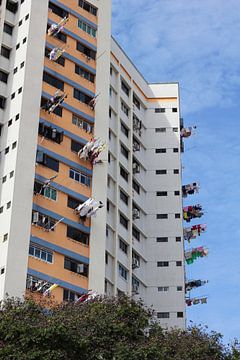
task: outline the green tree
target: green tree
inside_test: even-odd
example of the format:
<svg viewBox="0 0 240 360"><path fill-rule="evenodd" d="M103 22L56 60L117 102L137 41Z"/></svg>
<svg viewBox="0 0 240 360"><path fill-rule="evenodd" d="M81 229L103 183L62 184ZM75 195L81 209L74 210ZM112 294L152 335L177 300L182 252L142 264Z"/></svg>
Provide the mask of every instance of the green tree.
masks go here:
<svg viewBox="0 0 240 360"><path fill-rule="evenodd" d="M9 360L41 359L52 360L72 359L107 360L213 360L239 360L240 356L236 343L226 349L222 343L222 336L216 332L209 333L201 327L192 327L184 331L178 330L164 331L155 323L151 324L152 312L144 308L141 303L137 303L126 297L119 298L104 298L81 304L38 304L31 300L24 301L9 299L2 303L0 314L0 359Z"/></svg>

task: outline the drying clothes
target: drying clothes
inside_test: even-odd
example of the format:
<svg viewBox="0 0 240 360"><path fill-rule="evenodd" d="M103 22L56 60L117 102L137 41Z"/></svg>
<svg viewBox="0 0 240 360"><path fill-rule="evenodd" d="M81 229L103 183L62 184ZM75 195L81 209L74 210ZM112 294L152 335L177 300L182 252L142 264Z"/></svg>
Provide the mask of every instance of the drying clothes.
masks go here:
<svg viewBox="0 0 240 360"><path fill-rule="evenodd" d="M199 236L206 231L206 224L200 225L202 224L197 224L199 225L193 225L192 227L184 228L183 233L185 241L186 239L189 243L191 239L195 239L198 235Z"/></svg>
<svg viewBox="0 0 240 360"><path fill-rule="evenodd" d="M79 303L87 302L96 298L98 294L95 292L91 290L89 290L88 293L84 294L81 296L79 298L76 302Z"/></svg>
<svg viewBox="0 0 240 360"><path fill-rule="evenodd" d="M187 306L189 306L196 305L201 303L202 304L206 304L207 302L207 298L205 297L203 298L189 298L185 300Z"/></svg>
<svg viewBox="0 0 240 360"><path fill-rule="evenodd" d="M192 264L196 259L200 257L204 257L208 255L208 249L206 249L202 247L197 247L199 248L194 248L185 252L185 259L187 263L188 264Z"/></svg>
<svg viewBox="0 0 240 360"><path fill-rule="evenodd" d="M57 34L63 30L68 20L67 16L66 18L65 16L58 24L52 24L48 30L48 35L51 36L57 36Z"/></svg>
<svg viewBox="0 0 240 360"><path fill-rule="evenodd" d="M105 149L106 145L100 138L94 138L86 144L78 153L78 157L79 155L80 159L89 160L92 164L96 164L97 163L97 159L102 151Z"/></svg>
<svg viewBox="0 0 240 360"><path fill-rule="evenodd" d="M196 280L191 280L193 281L188 281L185 285L185 290L188 291L189 291L195 288L200 287L208 283L208 281Z"/></svg>
<svg viewBox="0 0 240 360"><path fill-rule="evenodd" d="M186 222L190 222L192 218L200 218L204 213L202 211L202 206L200 204L196 204L198 205L184 207L183 210L183 217Z"/></svg>
<svg viewBox="0 0 240 360"><path fill-rule="evenodd" d="M89 102L88 104L92 110L94 110L97 102L97 98L99 94L98 94L92 98Z"/></svg>
<svg viewBox="0 0 240 360"><path fill-rule="evenodd" d="M96 212L105 205L100 201L95 201L94 199L90 198L82 204L78 206L75 210L75 212L77 212L79 214L80 218L84 218L89 217L96 216Z"/></svg>
<svg viewBox="0 0 240 360"><path fill-rule="evenodd" d="M190 137L193 133L193 130L197 129L196 128L196 126L191 127L183 128L182 127L180 134L180 135L182 138L186 138Z"/></svg>
<svg viewBox="0 0 240 360"><path fill-rule="evenodd" d="M43 296L50 296L53 290L57 288L59 285L58 284L54 284L48 288L43 294Z"/></svg>
<svg viewBox="0 0 240 360"><path fill-rule="evenodd" d="M55 48L53 48L50 53L49 55L49 59L52 61L57 61L62 55L65 51L66 50L57 47Z"/></svg>
<svg viewBox="0 0 240 360"><path fill-rule="evenodd" d="M46 103L42 108L46 111L48 111L49 114L53 112L58 106L62 104L67 96L67 94L65 93L63 93L59 90L57 90L54 94Z"/></svg>
<svg viewBox="0 0 240 360"><path fill-rule="evenodd" d="M187 197L189 195L194 194L199 192L199 189L200 187L198 183L194 182L195 183L184 185L182 187L182 191L183 197Z"/></svg>

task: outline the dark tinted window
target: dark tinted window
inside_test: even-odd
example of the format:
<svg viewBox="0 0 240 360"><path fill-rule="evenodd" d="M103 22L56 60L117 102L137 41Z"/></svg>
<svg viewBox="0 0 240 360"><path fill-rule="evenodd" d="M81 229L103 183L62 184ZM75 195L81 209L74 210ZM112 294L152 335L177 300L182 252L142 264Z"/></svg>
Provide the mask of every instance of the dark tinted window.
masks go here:
<svg viewBox="0 0 240 360"><path fill-rule="evenodd" d="M93 50L78 42L77 43L77 50L79 51L88 57L94 60L96 59L96 52Z"/></svg>
<svg viewBox="0 0 240 360"><path fill-rule="evenodd" d="M82 102L86 104L89 104L92 99L93 98L89 96L79 90L74 88L73 97Z"/></svg>
<svg viewBox="0 0 240 360"><path fill-rule="evenodd" d="M45 72L43 74L43 81L49 84L54 87L63 91L64 89L64 82L60 80Z"/></svg>
<svg viewBox="0 0 240 360"><path fill-rule="evenodd" d="M50 2L49 3L49 9L51 9L53 13L61 17L61 18L68 17L68 12L64 10L58 6Z"/></svg>
<svg viewBox="0 0 240 360"><path fill-rule="evenodd" d="M9 49L6 47L2 45L1 48L1 55L4 57L9 59L10 57L10 55L11 49Z"/></svg>
<svg viewBox="0 0 240 360"><path fill-rule="evenodd" d="M97 8L92 5L84 0L79 0L79 7L80 7L87 11L93 15L96 16L97 14Z"/></svg>
<svg viewBox="0 0 240 360"><path fill-rule="evenodd" d="M10 0L7 0L6 9L15 14L17 12L18 8L18 2L14 2Z"/></svg>
<svg viewBox="0 0 240 360"><path fill-rule="evenodd" d="M13 30L13 26L10 25L6 23L4 23L4 26L3 31L9 34L10 35L12 35Z"/></svg>
<svg viewBox="0 0 240 360"><path fill-rule="evenodd" d="M67 226L67 237L68 237L84 244L88 245L89 241L88 235L82 232L81 231L70 226Z"/></svg>
<svg viewBox="0 0 240 360"><path fill-rule="evenodd" d="M71 140L71 151L78 153L83 147L84 145L73 140Z"/></svg>
<svg viewBox="0 0 240 360"><path fill-rule="evenodd" d="M83 202L70 196L68 196L67 206L70 208L75 209Z"/></svg>
<svg viewBox="0 0 240 360"><path fill-rule="evenodd" d="M5 72L0 70L0 81L5 82L3 83L7 83L8 77L8 73Z"/></svg>

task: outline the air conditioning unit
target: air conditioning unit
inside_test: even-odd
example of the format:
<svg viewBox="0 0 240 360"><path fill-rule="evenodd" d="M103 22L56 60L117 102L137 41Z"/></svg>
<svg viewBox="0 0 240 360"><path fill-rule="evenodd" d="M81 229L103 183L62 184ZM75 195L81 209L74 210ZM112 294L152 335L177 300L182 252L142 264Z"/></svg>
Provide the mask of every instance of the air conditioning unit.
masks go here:
<svg viewBox="0 0 240 360"><path fill-rule="evenodd" d="M78 264L77 267L77 272L78 274L82 274L84 271L84 264Z"/></svg>
<svg viewBox="0 0 240 360"><path fill-rule="evenodd" d="M140 219L140 211L138 209L134 208L132 212L132 216L133 220Z"/></svg>
<svg viewBox="0 0 240 360"><path fill-rule="evenodd" d="M139 295L139 286L137 284L133 284L132 287L132 292L137 295L138 293Z"/></svg>
<svg viewBox="0 0 240 360"><path fill-rule="evenodd" d="M32 223L34 223L34 224L38 223L39 219L39 212L33 212L32 217Z"/></svg>
<svg viewBox="0 0 240 360"><path fill-rule="evenodd" d="M134 257L132 259L132 269L135 269L140 267L140 263L138 259Z"/></svg>
<svg viewBox="0 0 240 360"><path fill-rule="evenodd" d="M133 162L133 172L134 174L139 173L140 173L140 167L138 163L137 165L136 161L134 164Z"/></svg>

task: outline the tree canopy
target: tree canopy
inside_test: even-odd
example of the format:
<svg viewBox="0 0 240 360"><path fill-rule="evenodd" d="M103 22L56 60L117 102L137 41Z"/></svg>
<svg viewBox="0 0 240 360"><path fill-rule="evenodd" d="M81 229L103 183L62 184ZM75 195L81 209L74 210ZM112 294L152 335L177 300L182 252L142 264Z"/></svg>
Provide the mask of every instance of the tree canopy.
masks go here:
<svg viewBox="0 0 240 360"><path fill-rule="evenodd" d="M58 305L52 304L36 303L32 300L19 300L9 299L3 302L0 313L0 359L15 360L35 359L60 360L84 359L93 360L200 360L240 360L240 353L235 346L225 347L222 342L222 335L215 332L208 333L206 328L194 326L183 331L178 329L167 331L162 330L159 325L152 321L152 312L144 308L140 302L136 302L124 296L119 298L103 298L79 304L67 303Z"/></svg>

